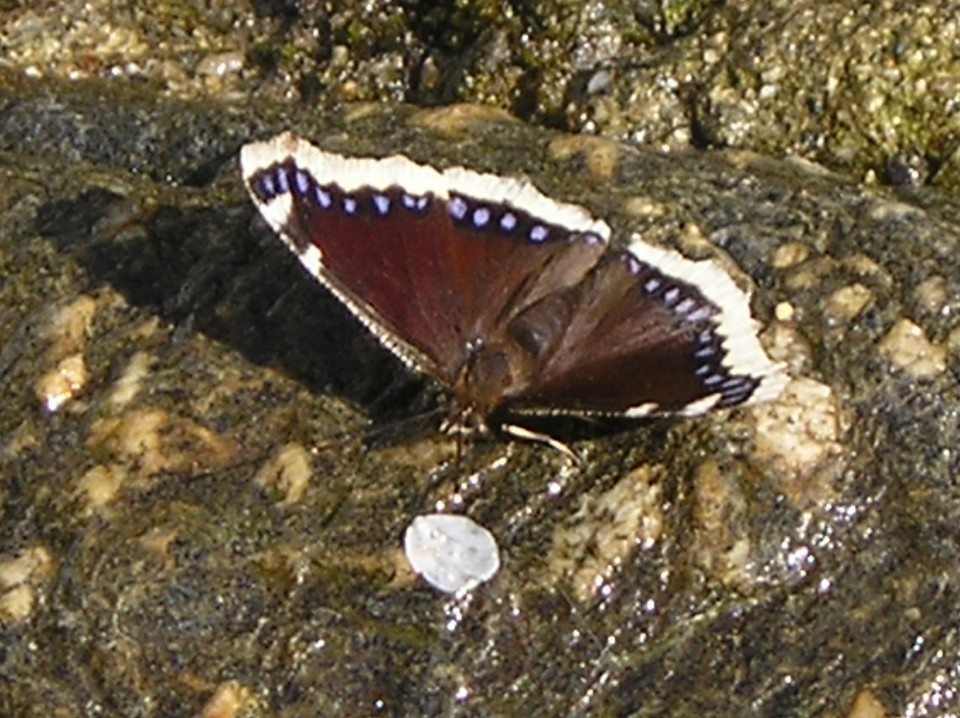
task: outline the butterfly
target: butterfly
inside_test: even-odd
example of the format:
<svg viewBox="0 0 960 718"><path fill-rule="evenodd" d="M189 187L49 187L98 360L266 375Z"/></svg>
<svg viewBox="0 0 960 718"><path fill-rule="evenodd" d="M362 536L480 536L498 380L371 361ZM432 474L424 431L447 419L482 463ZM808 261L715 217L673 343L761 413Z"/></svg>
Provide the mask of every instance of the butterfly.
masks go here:
<svg viewBox="0 0 960 718"><path fill-rule="evenodd" d="M268 141L244 145L239 156L243 181L256 207L310 274L331 291L385 346L411 368L433 377L450 396L450 412L444 427L459 434L487 433L493 428L527 438L543 438L512 422L526 415L577 415L637 418L659 415L690 415L774 399L787 382L783 366L771 360L760 345L747 294L713 261L695 261L632 236L621 249L611 248L611 228L581 206L551 199L528 181L454 167L442 170L396 155L384 158L352 157L325 151L288 132Z"/></svg>

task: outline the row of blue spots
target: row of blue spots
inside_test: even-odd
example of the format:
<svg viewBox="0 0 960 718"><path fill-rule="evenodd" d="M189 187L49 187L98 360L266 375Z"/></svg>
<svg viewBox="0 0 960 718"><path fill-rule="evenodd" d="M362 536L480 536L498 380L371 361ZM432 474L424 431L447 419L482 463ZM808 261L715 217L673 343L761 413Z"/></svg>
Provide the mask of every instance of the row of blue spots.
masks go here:
<svg viewBox="0 0 960 718"><path fill-rule="evenodd" d="M704 362L696 368L695 373L706 387L722 394L717 406L732 406L746 401L754 391L758 383L756 379L748 375L738 375L732 376L720 364L722 353L713 327L701 332L698 337L699 348L694 353L694 358L699 362Z"/></svg>
<svg viewBox="0 0 960 718"><path fill-rule="evenodd" d="M450 216L457 222L468 222L476 229L481 230L490 229L495 224L497 229L506 234L512 233L520 225L521 219L518 213L504 206L502 213L497 217L494 209L486 205L480 204L472 208L467 198L455 194L450 197L447 205ZM547 241L550 237L550 229L544 224L536 223L529 229L527 237L531 241L538 244Z"/></svg>
<svg viewBox="0 0 960 718"><path fill-rule="evenodd" d="M756 386L756 380L749 376L731 376L722 365L723 353L713 325L697 334L697 347L692 354L696 364L695 375L708 390L722 394L718 405L730 406L742 403L751 395ZM689 322L697 323L710 319L717 312L711 305L689 296L684 296L681 287L671 283L669 279L658 273L656 269L638 259L630 253L625 253L624 260L632 275L649 274L640 285L646 295L659 298L674 313Z"/></svg>
<svg viewBox="0 0 960 718"><path fill-rule="evenodd" d="M753 393L758 383L753 377L741 375L732 377L720 385L720 390L722 394L722 398L718 404L720 406L731 406L742 403L748 399Z"/></svg>
<svg viewBox="0 0 960 718"><path fill-rule="evenodd" d="M262 200L267 201L295 190L298 195L312 201L322 209L331 209L335 203L335 195L343 192L334 184L321 187L305 169L284 165L278 165L273 172L266 171L254 180L254 186ZM415 196L398 189L400 205L410 211L422 213L427 210L430 199L428 195ZM372 210L381 217L388 217L395 200L388 192L373 192L371 196ZM343 193L339 200L341 209L348 215L353 215L361 210L360 201L356 195Z"/></svg>
<svg viewBox="0 0 960 718"><path fill-rule="evenodd" d="M659 293L661 301L677 315L691 322L699 322L710 318L714 313L713 308L707 304L689 296L684 297L679 286L669 284L665 277L656 273L654 268L642 262L631 253L627 252L623 255L629 271L634 276L645 272L652 274L643 281L642 287L645 294L652 296Z"/></svg>
<svg viewBox="0 0 960 718"><path fill-rule="evenodd" d="M294 187L298 195L311 200L322 209L330 209L335 203L336 185L321 186L303 169L286 165L278 165L273 172L267 171L255 180L257 193L265 202L283 194L290 193ZM453 194L447 204L449 215L457 222L469 221L477 229L489 229L495 224L500 231L509 235L521 225L521 215L505 207L498 217L495 209L485 205L479 205L472 208L467 198ZM404 192L398 187L400 205L411 211L422 213L428 209L429 195L417 196ZM371 192L372 210L378 215L384 217L388 216L395 200L389 192ZM535 223L528 231L528 239L535 243L543 243L551 237L551 229L544 223ZM362 209L355 195L344 194L339 200L342 210L349 215L356 214ZM600 242L600 238L592 232L579 235L592 244Z"/></svg>
<svg viewBox="0 0 960 718"><path fill-rule="evenodd" d="M693 354L694 358L699 364L694 373L706 387L713 391L723 392L722 384L730 378L720 366L721 352L713 326L700 332L697 338L698 348Z"/></svg>

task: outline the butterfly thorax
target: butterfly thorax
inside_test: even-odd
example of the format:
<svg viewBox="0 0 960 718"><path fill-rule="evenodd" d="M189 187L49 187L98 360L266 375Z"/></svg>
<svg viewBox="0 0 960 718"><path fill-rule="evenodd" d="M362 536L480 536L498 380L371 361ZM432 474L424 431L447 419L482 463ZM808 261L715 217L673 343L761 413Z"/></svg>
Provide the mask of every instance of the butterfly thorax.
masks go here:
<svg viewBox="0 0 960 718"><path fill-rule="evenodd" d="M508 341L485 343L478 340L469 344L467 357L453 385L453 400L450 414L446 423L449 430L462 434L489 434L488 420L511 396L515 396L532 381L536 368L532 357L515 344Z"/></svg>

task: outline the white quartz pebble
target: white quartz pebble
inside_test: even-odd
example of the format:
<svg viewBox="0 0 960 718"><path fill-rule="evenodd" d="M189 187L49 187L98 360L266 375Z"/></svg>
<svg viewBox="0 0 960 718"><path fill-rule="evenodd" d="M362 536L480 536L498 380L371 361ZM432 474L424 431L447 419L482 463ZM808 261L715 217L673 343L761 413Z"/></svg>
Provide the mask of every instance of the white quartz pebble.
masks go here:
<svg viewBox="0 0 960 718"><path fill-rule="evenodd" d="M439 590L450 593L470 590L493 577L499 568L500 563L498 547L492 534L486 529L465 516L446 514L430 514L416 517L405 532L404 548L407 559L415 572L421 575L426 581Z"/></svg>

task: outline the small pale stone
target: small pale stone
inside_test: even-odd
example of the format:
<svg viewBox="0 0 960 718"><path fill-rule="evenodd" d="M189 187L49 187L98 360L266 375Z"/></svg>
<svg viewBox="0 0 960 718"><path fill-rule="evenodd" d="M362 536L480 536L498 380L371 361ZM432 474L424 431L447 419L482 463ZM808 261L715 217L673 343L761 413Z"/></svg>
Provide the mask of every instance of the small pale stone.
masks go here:
<svg viewBox="0 0 960 718"><path fill-rule="evenodd" d="M883 199L873 202L868 209L868 216L872 219L881 222L892 222L901 221L924 217L924 210L912 204Z"/></svg>
<svg viewBox="0 0 960 718"><path fill-rule="evenodd" d="M42 334L51 341L49 355L55 360L59 360L68 355L76 353L83 345L92 324L96 311L97 306L94 299L86 295L82 295L75 300L52 311L46 324L42 329Z"/></svg>
<svg viewBox="0 0 960 718"><path fill-rule="evenodd" d="M727 584L733 585L746 582L752 541L743 527L747 501L737 475L725 473L716 461L709 459L698 465L693 485L695 490L693 507L697 530L694 534L691 554L702 569Z"/></svg>
<svg viewBox="0 0 960 718"><path fill-rule="evenodd" d="M312 469L309 454L303 446L297 443L289 443L281 448L258 472L254 481L262 488L278 492L283 496L281 504L291 505L300 501L305 493L312 473Z"/></svg>
<svg viewBox="0 0 960 718"><path fill-rule="evenodd" d="M796 291L820 289L825 281L835 271L836 263L831 257L815 257L792 268L785 276L785 287L790 290Z"/></svg>
<svg viewBox="0 0 960 718"><path fill-rule="evenodd" d="M807 259L810 253L810 249L807 245L797 242L790 242L778 247L774 253L772 259L772 266L777 269L786 269L798 265Z"/></svg>
<svg viewBox="0 0 960 718"><path fill-rule="evenodd" d="M245 710L257 705L254 694L247 688L234 681L229 681L219 685L213 695L204 706L201 713L201 718L235 718L245 714Z"/></svg>
<svg viewBox="0 0 960 718"><path fill-rule="evenodd" d="M35 602L35 589L28 584L22 584L0 595L0 621L12 623L20 622L28 618L32 612Z"/></svg>
<svg viewBox="0 0 960 718"><path fill-rule="evenodd" d="M46 573L52 567L52 559L48 551L41 547L35 547L24 551L16 558L0 562L0 590L11 588L34 579Z"/></svg>
<svg viewBox="0 0 960 718"><path fill-rule="evenodd" d="M144 469L146 473L152 473L169 468L170 464L163 453L161 436L169 433L170 416L160 409L129 412L121 417L113 417L99 420L93 424L89 441L92 447L108 446L118 455L137 460L139 468Z"/></svg>
<svg viewBox="0 0 960 718"><path fill-rule="evenodd" d="M795 315L795 310L792 304L788 302L779 302L774 309L774 314L777 320L782 322L791 321Z"/></svg>
<svg viewBox="0 0 960 718"><path fill-rule="evenodd" d="M38 399L49 412L55 412L82 390L88 379L88 372L82 354L78 353L66 357L59 362L55 368L42 375L37 381L35 387L35 393Z"/></svg>
<svg viewBox="0 0 960 718"><path fill-rule="evenodd" d="M580 157L584 159L588 170L593 177L607 179L611 178L618 167L620 155L622 151L621 145L601 137L585 135L563 135L552 142L549 148L549 152L554 159L567 160L573 157Z"/></svg>
<svg viewBox="0 0 960 718"><path fill-rule="evenodd" d="M42 547L34 547L24 551L16 558L0 562L0 622L7 623L22 622L30 617L37 602L37 586L50 575L54 562L48 551Z"/></svg>
<svg viewBox="0 0 960 718"><path fill-rule="evenodd" d="M941 312L947 305L950 299L950 290L946 279L942 276L934 275L926 279L916 286L913 293L919 310L931 314L936 314Z"/></svg>
<svg viewBox="0 0 960 718"><path fill-rule="evenodd" d="M664 204L657 202L652 198L644 196L636 196L628 199L624 204L624 211L632 217L639 219L655 219L663 217L667 215L668 209Z"/></svg>
<svg viewBox="0 0 960 718"><path fill-rule="evenodd" d="M224 77L228 75L233 75L238 73L243 69L245 60L243 53L238 51L227 51L229 52L214 53L203 58L196 66L196 71L198 75L204 75L214 77Z"/></svg>
<svg viewBox="0 0 960 718"><path fill-rule="evenodd" d="M868 306L874 302L874 294L870 289L859 283L854 283L838 289L827 298L824 304L824 312L827 318L834 322L847 322L855 318Z"/></svg>
<svg viewBox="0 0 960 718"><path fill-rule="evenodd" d="M139 392L142 387L144 379L148 376L152 358L147 352L139 351L132 356L124 368L122 373L113 386L109 395L108 400L113 407L119 409L125 407Z"/></svg>
<svg viewBox="0 0 960 718"><path fill-rule="evenodd" d="M135 466L138 475L148 476L177 467L217 466L230 459L234 450L232 445L218 434L188 418L157 409L131 410L120 416L103 418L93 422L87 444L93 449L110 451L118 462Z"/></svg>
<svg viewBox="0 0 960 718"><path fill-rule="evenodd" d="M868 690L865 690L858 693L850 710L847 714L847 718L886 718L888 714L877 696Z"/></svg>
<svg viewBox="0 0 960 718"><path fill-rule="evenodd" d="M900 319L881 341L878 348L881 354L895 366L916 379L928 379L936 377L946 369L947 352L945 348L929 341L921 327L906 319Z"/></svg>
<svg viewBox="0 0 960 718"><path fill-rule="evenodd" d="M406 531L404 538L404 549L406 557L413 569L435 588L448 593L467 591L492 578L500 567L498 547L492 533L466 516L446 514L431 514L416 517Z"/></svg>
<svg viewBox="0 0 960 718"><path fill-rule="evenodd" d="M50 310L38 333L49 342L46 352L46 360L53 367L45 371L37 380L34 386L35 395L48 411L55 412L82 390L89 378L82 351L96 312L96 303L90 296L82 295L73 301Z"/></svg>
<svg viewBox="0 0 960 718"><path fill-rule="evenodd" d="M797 503L804 503L808 500L822 501L828 498L832 490L826 477L822 486L810 479L818 475L818 470L828 464L840 465L838 458L843 454L841 416L837 402L829 386L808 378L801 377L791 381L777 401L757 406L753 410L756 423L755 458L762 463L769 463L782 473L783 488Z"/></svg>
<svg viewBox="0 0 960 718"><path fill-rule="evenodd" d="M869 277L874 282L882 282L888 286L891 282L891 278L887 270L874 259L866 254L860 253L855 253L842 260L841 264L845 269L862 277Z"/></svg>
<svg viewBox="0 0 960 718"><path fill-rule="evenodd" d="M763 344L772 358L786 365L788 374L793 375L803 374L812 359L812 351L808 339L791 323L784 321L779 321L773 323L764 333Z"/></svg>
<svg viewBox="0 0 960 718"><path fill-rule="evenodd" d="M87 511L92 512L101 509L115 499L125 478L125 471L117 464L100 465L90 468L77 482L77 493L81 496Z"/></svg>
<svg viewBox="0 0 960 718"><path fill-rule="evenodd" d="M572 585L574 598L583 603L595 600L597 588L608 582L636 551L651 548L662 536L664 520L660 482L662 467L643 465L628 472L610 489L599 495L587 492L580 497L578 510L554 531L547 565L550 575L547 581L567 580Z"/></svg>

